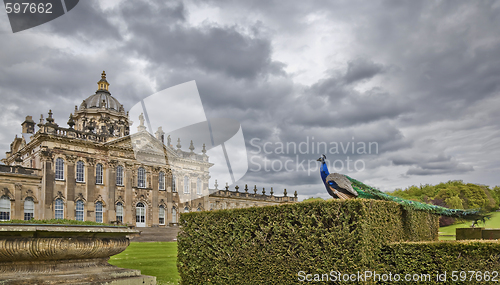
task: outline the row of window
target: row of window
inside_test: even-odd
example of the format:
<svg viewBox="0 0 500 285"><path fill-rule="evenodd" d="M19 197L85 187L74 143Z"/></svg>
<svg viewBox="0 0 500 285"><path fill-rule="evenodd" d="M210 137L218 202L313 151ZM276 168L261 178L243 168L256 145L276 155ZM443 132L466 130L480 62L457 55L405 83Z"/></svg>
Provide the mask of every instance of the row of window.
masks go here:
<svg viewBox="0 0 500 285"><path fill-rule="evenodd" d="M6 221L10 220L11 206L10 198L7 196L2 196L0 199L0 221ZM34 218L34 202L33 198L29 197L24 200L24 220L30 220ZM64 201L60 198L56 198L54 206L54 217L57 219L64 219ZM146 213L144 204L140 202L136 204L136 223L145 223L145 219ZM78 200L76 203L75 214L75 220L80 221L84 221L84 204L82 200ZM103 206L102 202L96 202L95 207L95 221L102 223L103 221ZM122 222L123 222L123 204L119 201L116 205L116 220ZM159 210L159 225L165 225L165 207L161 204ZM172 223L177 223L177 210L175 206L172 209ZM189 208L185 207L183 212L189 212ZM196 211L202 211L199 207Z"/></svg>
<svg viewBox="0 0 500 285"><path fill-rule="evenodd" d="M55 219L64 219L64 204L62 199L59 198L55 200L54 215ZM80 221L84 221L84 205L83 201L79 200L76 203L75 216L75 220ZM95 221L98 222L102 223L103 221L103 206L102 202L96 202L95 207Z"/></svg>
<svg viewBox="0 0 500 285"><path fill-rule="evenodd" d="M57 158L55 165L55 180L64 180L64 160L61 158ZM140 188L146 188L146 170L142 167L138 168L137 181L138 181L137 186ZM84 177L84 162L79 160L76 164L76 182L85 182ZM123 180L124 174L123 170L123 166L119 165L116 169L116 185L120 186L124 186ZM103 167L100 163L96 165L96 184L103 184ZM159 190L165 190L165 173L160 171L159 176ZM190 191L189 182L189 177L185 175L184 180L184 193L189 195ZM197 194L202 195L201 179L199 177L197 180ZM175 174L172 178L172 191L177 193L176 184L176 179Z"/></svg>
<svg viewBox="0 0 500 285"><path fill-rule="evenodd" d="M10 220L11 206L11 202L9 197L7 196L2 196L0 199L0 221L6 221ZM29 197L27 197L24 201L24 220L29 220L33 218L34 216L34 202L33 198Z"/></svg>

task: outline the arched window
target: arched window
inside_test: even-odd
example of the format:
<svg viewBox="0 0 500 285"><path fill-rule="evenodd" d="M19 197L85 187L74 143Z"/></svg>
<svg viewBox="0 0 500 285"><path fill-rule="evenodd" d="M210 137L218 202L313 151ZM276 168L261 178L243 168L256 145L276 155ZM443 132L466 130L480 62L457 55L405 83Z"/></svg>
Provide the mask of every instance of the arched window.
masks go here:
<svg viewBox="0 0 500 285"><path fill-rule="evenodd" d="M165 190L165 174L164 172L160 172L159 175L159 190Z"/></svg>
<svg viewBox="0 0 500 285"><path fill-rule="evenodd" d="M84 221L84 204L82 200L78 200L76 203L76 212L75 219L78 221Z"/></svg>
<svg viewBox="0 0 500 285"><path fill-rule="evenodd" d="M98 163L96 166L96 184L103 184L103 168L102 164Z"/></svg>
<svg viewBox="0 0 500 285"><path fill-rule="evenodd" d="M136 204L136 226L144 227L145 225L145 207L143 203L141 202L140 202Z"/></svg>
<svg viewBox="0 0 500 285"><path fill-rule="evenodd" d="M188 176L185 176L184 179L184 192L185 194L189 194L189 180Z"/></svg>
<svg viewBox="0 0 500 285"><path fill-rule="evenodd" d="M0 199L0 221L6 221L10 220L11 204L10 198L7 196L2 196Z"/></svg>
<svg viewBox="0 0 500 285"><path fill-rule="evenodd" d="M197 193L198 195L202 195L202 190L201 192L202 186L201 188L202 184L201 186L201 180L199 177L197 180Z"/></svg>
<svg viewBox="0 0 500 285"><path fill-rule="evenodd" d="M59 198L55 200L54 214L55 219L64 219L64 207L63 200L60 198Z"/></svg>
<svg viewBox="0 0 500 285"><path fill-rule="evenodd" d="M138 187L141 188L145 188L146 186L146 173L144 168L142 167L141 166L138 170Z"/></svg>
<svg viewBox="0 0 500 285"><path fill-rule="evenodd" d="M176 178L174 174L172 177L172 192L177 192L176 187Z"/></svg>
<svg viewBox="0 0 500 285"><path fill-rule="evenodd" d="M103 222L103 206L102 202L97 202L95 205L95 216L96 220L94 221L101 223Z"/></svg>
<svg viewBox="0 0 500 285"><path fill-rule="evenodd" d="M62 158L58 158L56 159L55 170L55 179L58 180L64 180L64 161Z"/></svg>
<svg viewBox="0 0 500 285"><path fill-rule="evenodd" d="M159 223L160 225L164 225L165 223L165 209L163 205L160 205L159 210Z"/></svg>
<svg viewBox="0 0 500 285"><path fill-rule="evenodd" d="M121 186L123 186L123 168L120 164L118 167L117 165L116 172L116 185Z"/></svg>
<svg viewBox="0 0 500 285"><path fill-rule="evenodd" d="M186 206L184 209L184 211L185 213L189 213L189 208Z"/></svg>
<svg viewBox="0 0 500 285"><path fill-rule="evenodd" d="M79 182L84 182L84 162L82 161L78 161L76 165L76 181Z"/></svg>
<svg viewBox="0 0 500 285"><path fill-rule="evenodd" d="M202 211L201 208L197 208L197 211Z"/></svg>
<svg viewBox="0 0 500 285"><path fill-rule="evenodd" d="M120 202L119 201L116 205L116 220L118 221L123 222L123 204Z"/></svg>
<svg viewBox="0 0 500 285"><path fill-rule="evenodd" d="M175 206L173 207L172 208L172 223L177 223L177 210Z"/></svg>
<svg viewBox="0 0 500 285"><path fill-rule="evenodd" d="M24 220L30 220L34 218L34 202L33 198L29 197L27 197L24 202Z"/></svg>

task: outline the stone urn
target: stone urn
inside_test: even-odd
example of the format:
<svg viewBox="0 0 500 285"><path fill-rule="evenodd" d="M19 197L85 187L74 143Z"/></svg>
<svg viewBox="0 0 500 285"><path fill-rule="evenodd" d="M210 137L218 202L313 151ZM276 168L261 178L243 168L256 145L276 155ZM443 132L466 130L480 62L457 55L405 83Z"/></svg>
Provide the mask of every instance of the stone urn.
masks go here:
<svg viewBox="0 0 500 285"><path fill-rule="evenodd" d="M156 284L156 277L141 275L139 270L119 268L108 263L109 257L125 250L129 244L129 235L137 235L139 231L123 227L101 226L58 225L18 224L0 224L0 284Z"/></svg>

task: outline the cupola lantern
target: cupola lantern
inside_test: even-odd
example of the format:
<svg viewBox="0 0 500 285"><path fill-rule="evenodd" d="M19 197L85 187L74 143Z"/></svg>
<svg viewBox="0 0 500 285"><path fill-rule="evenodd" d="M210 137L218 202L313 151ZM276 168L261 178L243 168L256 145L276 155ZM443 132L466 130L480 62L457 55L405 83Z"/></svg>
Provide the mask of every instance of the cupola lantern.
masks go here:
<svg viewBox="0 0 500 285"><path fill-rule="evenodd" d="M101 75L101 80L97 82L98 86L98 91L108 91L109 93L109 84L106 79L106 74L104 70Z"/></svg>

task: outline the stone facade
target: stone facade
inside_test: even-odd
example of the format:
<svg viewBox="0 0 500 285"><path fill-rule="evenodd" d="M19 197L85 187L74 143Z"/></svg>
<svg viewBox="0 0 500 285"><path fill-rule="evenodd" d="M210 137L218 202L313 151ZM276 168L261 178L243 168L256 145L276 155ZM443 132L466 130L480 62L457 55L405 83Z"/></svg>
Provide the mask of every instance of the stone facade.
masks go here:
<svg viewBox="0 0 500 285"><path fill-rule="evenodd" d="M278 197L255 194L232 194L228 189L210 194L208 183L211 164L204 147L201 154L194 153L192 142L188 152L181 150L180 140L175 149L169 136L166 143L161 126L154 136L147 131L141 114L136 134L130 131L131 121L122 104L111 95L104 71L97 91L82 102L69 116L68 127L61 127L55 121L50 110L46 119L41 116L37 125L29 115L22 124L22 134L14 139L0 169L0 220L13 219L45 219L60 218L95 221L108 223L116 221L139 227L162 227L177 223L181 212L199 211L215 209L270 205L297 201L297 197Z"/></svg>
<svg viewBox="0 0 500 285"><path fill-rule="evenodd" d="M52 117L52 110L46 120L41 116L37 132L31 116L27 116L22 125L22 135L15 138L0 170L0 205L4 214L0 219L23 219L26 212L24 206L33 207L32 216L36 219L62 218L106 222L118 221L137 226L164 226L177 222L180 211L204 210L209 208L208 197L209 163L207 154L196 154L192 150L187 152L163 142L164 138L160 128L155 137L147 132L142 119L137 133L130 134L128 114L120 103L109 93L109 85L103 72L97 91L81 103L69 117L67 128L59 126ZM10 214L6 213L7 201L10 201ZM25 202L26 198L34 201Z"/></svg>

